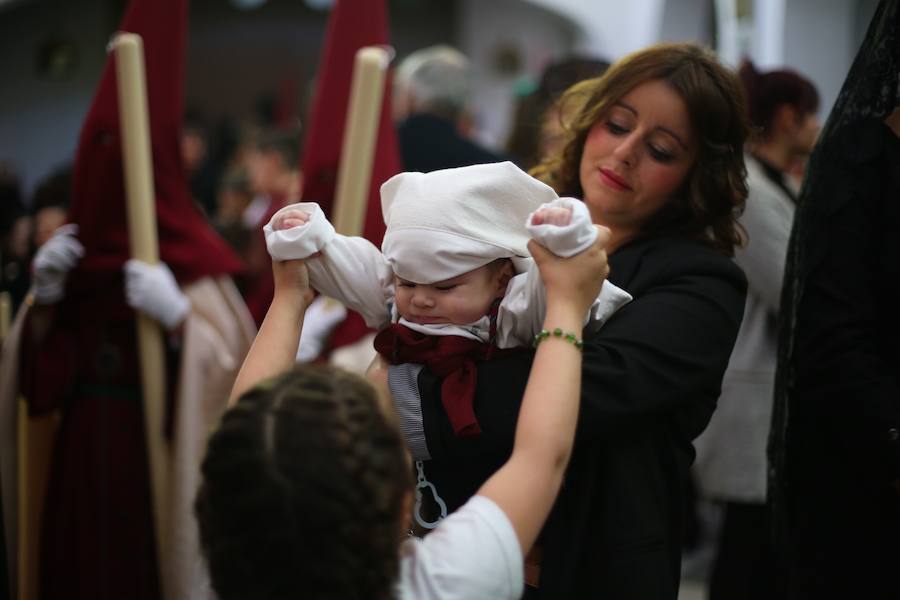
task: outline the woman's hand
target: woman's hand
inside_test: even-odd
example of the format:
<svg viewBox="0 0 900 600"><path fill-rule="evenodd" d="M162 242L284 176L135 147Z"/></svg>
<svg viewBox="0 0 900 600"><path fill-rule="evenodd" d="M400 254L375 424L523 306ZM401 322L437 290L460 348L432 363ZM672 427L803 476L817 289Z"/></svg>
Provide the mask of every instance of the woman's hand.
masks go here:
<svg viewBox="0 0 900 600"><path fill-rule="evenodd" d="M538 267L547 292L548 305L552 303L570 303L578 314L585 313L597 297L601 287L609 272L606 250L606 246L610 238L610 231L605 227L595 225L599 235L593 245L580 253L569 258L562 258L555 255L542 246L533 241L529 241L528 247Z"/></svg>

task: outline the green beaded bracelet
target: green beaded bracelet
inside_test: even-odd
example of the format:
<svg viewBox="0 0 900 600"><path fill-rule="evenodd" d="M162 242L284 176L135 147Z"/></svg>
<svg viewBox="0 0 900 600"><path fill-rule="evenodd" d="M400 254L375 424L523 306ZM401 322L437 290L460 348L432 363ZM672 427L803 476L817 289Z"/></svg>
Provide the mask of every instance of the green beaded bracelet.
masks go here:
<svg viewBox="0 0 900 600"><path fill-rule="evenodd" d="M583 347L583 341L577 338L575 334L570 332L563 332L561 328L555 328L552 332L545 329L540 331L534 337L533 344L536 348L540 342L552 335L555 337L564 339L573 344L580 352Z"/></svg>

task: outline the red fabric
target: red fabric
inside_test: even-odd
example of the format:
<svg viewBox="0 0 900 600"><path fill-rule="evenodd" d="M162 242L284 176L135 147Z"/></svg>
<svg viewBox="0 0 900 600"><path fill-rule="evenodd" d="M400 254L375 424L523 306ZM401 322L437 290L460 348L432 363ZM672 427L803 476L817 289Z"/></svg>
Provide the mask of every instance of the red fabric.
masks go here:
<svg viewBox="0 0 900 600"><path fill-rule="evenodd" d="M132 0L118 30L141 34L143 41L160 255L182 285L204 276L238 272L242 267L240 261L210 226L193 201L187 177L182 167L179 148L183 111L184 61L188 13L186 0ZM99 288L110 294L112 284L120 290L122 264L130 257L127 223L114 54L109 54L97 91L82 128L74 166L69 221L80 224L78 238L85 246L86 254L69 278L67 297L79 294L95 294Z"/></svg>
<svg viewBox="0 0 900 600"><path fill-rule="evenodd" d="M140 391L135 382L139 380L134 323L125 319L97 321L80 319L73 306L65 305L57 316L57 324L39 347L32 345L29 335L24 336L21 391L29 400L32 414L60 408L63 415L51 462L42 528L40 568L41 597L48 600L78 598L154 600L160 598Z"/></svg>
<svg viewBox="0 0 900 600"><path fill-rule="evenodd" d="M285 203L284 199L272 198L270 205L254 231L246 252L247 268L244 274L238 278L238 284L245 303L258 328L260 327L274 296L274 278L272 270L272 261L267 249L263 227Z"/></svg>
<svg viewBox="0 0 900 600"><path fill-rule="evenodd" d="M477 382L477 362L512 352L519 349L498 349L490 344L458 336L444 336L426 335L399 324L394 324L378 333L375 339L375 348L390 364L413 363L425 364L435 375L443 378L441 390L442 403L456 435L463 437L478 436L481 432L474 411L474 394Z"/></svg>
<svg viewBox="0 0 900 600"><path fill-rule="evenodd" d="M40 345L22 343L22 389L34 413L61 407L63 415L53 455L44 515L41 566L42 598L159 598L148 474L142 420L134 313L125 300L122 266L130 254L127 226L114 56L110 53L81 133L75 162L69 221L79 224L79 237L87 253L70 275L65 299L56 306L53 327ZM139 34L143 38L160 254L182 285L205 276L237 272L242 264L206 221L193 202L179 152L183 104L184 59L187 24L187 0L132 0L118 29ZM167 364L167 382L171 390L178 378L177 364Z"/></svg>
<svg viewBox="0 0 900 600"><path fill-rule="evenodd" d="M298 101L297 95L298 83L296 75L292 73L281 76L278 86L278 93L276 98L274 119L277 127L286 130L296 127L299 120L299 116L296 112Z"/></svg>
<svg viewBox="0 0 900 600"><path fill-rule="evenodd" d="M310 117L302 167L304 180L302 200L318 202L327 216L331 215L352 76L355 52L363 46L389 44L389 34L387 8L385 0L337 0L330 17L319 67L317 88ZM398 145L390 111L390 80L386 78L384 97L376 143L368 203L364 224L363 236L379 247L385 230L380 205L380 185L389 178L402 170ZM351 314L332 334L330 346L334 348L355 342L369 331L360 316Z"/></svg>

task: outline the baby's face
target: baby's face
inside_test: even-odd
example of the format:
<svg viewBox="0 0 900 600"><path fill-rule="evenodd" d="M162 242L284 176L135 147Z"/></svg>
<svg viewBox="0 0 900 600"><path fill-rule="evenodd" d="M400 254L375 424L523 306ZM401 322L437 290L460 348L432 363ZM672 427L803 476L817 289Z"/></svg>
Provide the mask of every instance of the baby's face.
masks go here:
<svg viewBox="0 0 900 600"><path fill-rule="evenodd" d="M410 322L423 324L453 324L464 325L476 321L488 313L494 300L503 296L512 270L508 260L500 265L489 264L450 279L430 284L419 284L395 277L395 299L399 314Z"/></svg>

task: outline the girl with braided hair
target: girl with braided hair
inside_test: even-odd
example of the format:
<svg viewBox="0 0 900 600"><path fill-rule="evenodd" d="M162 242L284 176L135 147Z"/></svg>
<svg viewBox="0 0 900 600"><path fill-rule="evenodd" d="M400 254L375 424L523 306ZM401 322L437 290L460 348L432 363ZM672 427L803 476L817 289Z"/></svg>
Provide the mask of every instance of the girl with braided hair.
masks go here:
<svg viewBox="0 0 900 600"><path fill-rule="evenodd" d="M605 249L610 231L598 226L597 242L572 258L559 258L534 242L528 244L546 287L547 305L543 331L536 337L535 361L522 403L512 455L467 504L445 520L425 539L403 539L412 499L410 464L385 386L374 386L361 378L333 368L317 366L292 367L306 309L312 298L307 269L303 260L273 261L275 296L232 392L233 405L210 440L202 469L203 481L196 503L200 535L213 586L221 600L244 598L519 598L524 590L523 558L533 544L558 493L572 447L579 405L583 318L608 274Z"/></svg>

